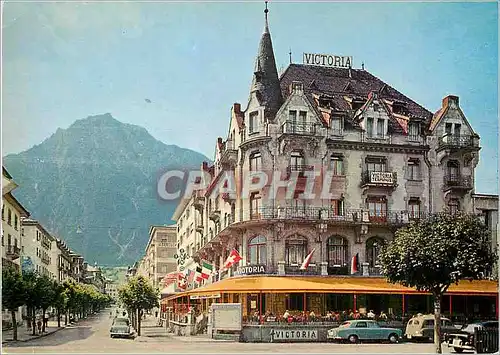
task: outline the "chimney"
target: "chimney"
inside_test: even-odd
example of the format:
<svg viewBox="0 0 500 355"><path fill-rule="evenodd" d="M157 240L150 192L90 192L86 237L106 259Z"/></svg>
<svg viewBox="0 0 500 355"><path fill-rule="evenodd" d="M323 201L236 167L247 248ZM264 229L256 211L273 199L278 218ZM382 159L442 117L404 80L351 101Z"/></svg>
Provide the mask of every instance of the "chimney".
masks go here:
<svg viewBox="0 0 500 355"><path fill-rule="evenodd" d="M303 83L299 81L294 81L290 84L289 91L291 93L302 93L304 89L303 88Z"/></svg>
<svg viewBox="0 0 500 355"><path fill-rule="evenodd" d="M241 112L241 105L238 103L234 103L233 106L233 112L236 114L240 114Z"/></svg>
<svg viewBox="0 0 500 355"><path fill-rule="evenodd" d="M453 105L457 107L459 106L459 96L449 95L442 99L442 107L444 108Z"/></svg>

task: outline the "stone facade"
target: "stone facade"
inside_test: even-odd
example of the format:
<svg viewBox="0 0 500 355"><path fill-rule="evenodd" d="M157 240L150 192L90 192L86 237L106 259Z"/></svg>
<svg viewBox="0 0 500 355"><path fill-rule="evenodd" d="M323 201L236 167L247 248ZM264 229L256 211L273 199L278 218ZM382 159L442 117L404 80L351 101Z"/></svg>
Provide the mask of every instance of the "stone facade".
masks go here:
<svg viewBox="0 0 500 355"><path fill-rule="evenodd" d="M46 275L55 280L57 280L59 272L58 268L57 249L57 244L55 239L38 221L31 219L23 219L23 225L24 241L23 245L25 255L31 257L34 271L41 275Z"/></svg>
<svg viewBox="0 0 500 355"><path fill-rule="evenodd" d="M187 267L202 259L213 263L217 271L234 247L243 258L239 265L265 265L268 273L345 275L350 274L379 275L376 261L380 245L391 240L396 229L427 214L442 211L475 213L482 208L474 207L474 172L479 160L479 139L460 108L458 96L447 96L442 101L442 107L433 114L364 70L351 68L328 68L291 64L279 79L283 96L280 107L277 111L267 106L262 97L278 97L265 90L275 90L275 85L266 88L264 84L278 78L261 78L274 73L255 73L253 79L265 83L256 88L253 83L246 110L237 103L233 104L227 137L216 139L214 165L203 164L201 170L211 180L200 190L182 200L174 214L177 225L178 248L188 251ZM253 186L255 177L247 177L253 171L264 171L268 181L248 194L245 186ZM309 175L320 180L311 185L317 196L302 200L300 193L309 190ZM300 263L314 249L312 260L306 272L299 270ZM354 255L361 267L353 271L351 265ZM257 61L275 57L258 52ZM234 185L233 191L219 193L227 184ZM299 194L287 191L292 181ZM265 47L266 52L273 49L269 39ZM232 276L234 268L220 277ZM280 181L272 180L273 174L278 174ZM324 198L325 185L330 196ZM266 42L269 34L266 18Z"/></svg>

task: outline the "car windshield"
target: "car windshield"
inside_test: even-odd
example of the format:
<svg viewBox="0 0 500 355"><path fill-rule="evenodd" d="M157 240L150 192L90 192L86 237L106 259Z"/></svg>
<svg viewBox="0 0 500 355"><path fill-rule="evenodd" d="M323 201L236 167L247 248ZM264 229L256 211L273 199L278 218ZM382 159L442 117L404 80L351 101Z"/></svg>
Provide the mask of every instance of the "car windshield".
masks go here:
<svg viewBox="0 0 500 355"><path fill-rule="evenodd" d="M129 320L125 318L118 318L114 320L113 325L116 326L128 326L129 324Z"/></svg>
<svg viewBox="0 0 500 355"><path fill-rule="evenodd" d="M351 323L352 322L345 321L347 322L343 322L339 327L349 327Z"/></svg>

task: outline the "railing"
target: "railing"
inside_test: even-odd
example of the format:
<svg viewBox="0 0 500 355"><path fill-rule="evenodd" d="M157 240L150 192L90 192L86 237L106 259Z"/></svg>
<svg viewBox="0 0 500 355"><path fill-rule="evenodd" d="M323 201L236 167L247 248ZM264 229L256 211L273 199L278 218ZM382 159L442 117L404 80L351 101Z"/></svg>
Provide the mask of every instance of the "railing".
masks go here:
<svg viewBox="0 0 500 355"><path fill-rule="evenodd" d="M349 267L346 265L338 265L332 266L334 265L331 265L327 266L327 271L328 275L349 275L349 271L350 271Z"/></svg>
<svg viewBox="0 0 500 355"><path fill-rule="evenodd" d="M407 137L407 141L414 143L424 144L424 137L420 135L408 135Z"/></svg>
<svg viewBox="0 0 500 355"><path fill-rule="evenodd" d="M445 175L444 178L444 182L445 188L450 188L454 187L463 188L469 189L472 188L472 180L471 176L453 175Z"/></svg>
<svg viewBox="0 0 500 355"><path fill-rule="evenodd" d="M310 264L306 270L300 270L300 264L298 265L285 265L285 275L320 275L321 273L321 269L320 265L312 265Z"/></svg>
<svg viewBox="0 0 500 355"><path fill-rule="evenodd" d="M477 353L497 353L499 349L499 337L498 328L487 328L481 329L475 328L474 335L474 346Z"/></svg>
<svg viewBox="0 0 500 355"><path fill-rule="evenodd" d="M376 142L390 144L392 143L392 136L390 135L383 135L373 134L369 135L363 132L361 138L362 142Z"/></svg>
<svg viewBox="0 0 500 355"><path fill-rule="evenodd" d="M338 129L332 128L328 130L329 134L329 135L335 137L335 138L339 138L344 136L344 130L342 129Z"/></svg>
<svg viewBox="0 0 500 355"><path fill-rule="evenodd" d="M316 125L311 123L299 123L291 121L287 121L283 123L282 128L282 133L285 134L297 134L314 135L316 132Z"/></svg>
<svg viewBox="0 0 500 355"><path fill-rule="evenodd" d="M471 135L458 135L446 134L438 139L438 148L442 148L449 147L454 148L477 147L479 146L479 142L477 138Z"/></svg>
<svg viewBox="0 0 500 355"><path fill-rule="evenodd" d="M6 254L10 256L19 257L20 253L20 248L14 245L8 245L7 248Z"/></svg>
<svg viewBox="0 0 500 355"><path fill-rule="evenodd" d="M397 183L397 172L377 171L366 171L362 173L362 184L371 184L389 186L395 186Z"/></svg>
<svg viewBox="0 0 500 355"><path fill-rule="evenodd" d="M382 276L382 274L381 270L379 266L374 266L372 267L368 267L368 272L370 276Z"/></svg>
<svg viewBox="0 0 500 355"><path fill-rule="evenodd" d="M268 219L287 220L294 219L299 220L343 222L358 222L380 224L401 224L408 223L412 220L426 218L427 212L415 212L403 210L399 211L387 210L373 215L369 210L355 209L344 209L339 211L326 207L309 206L309 207L288 207L263 207L250 214L250 219L255 220Z"/></svg>
<svg viewBox="0 0 500 355"><path fill-rule="evenodd" d="M307 171L314 171L314 166L310 165L291 165L287 167L287 175L290 176L292 172L299 172L299 175L304 172Z"/></svg>

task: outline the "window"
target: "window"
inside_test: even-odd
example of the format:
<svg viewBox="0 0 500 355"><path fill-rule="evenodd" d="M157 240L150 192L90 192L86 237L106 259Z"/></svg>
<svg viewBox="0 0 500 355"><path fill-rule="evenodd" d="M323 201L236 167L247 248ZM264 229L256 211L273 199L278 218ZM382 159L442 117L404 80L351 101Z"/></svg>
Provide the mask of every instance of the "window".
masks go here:
<svg viewBox="0 0 500 355"><path fill-rule="evenodd" d="M262 167L262 160L261 153L258 151L256 152L251 153L249 160L249 167L250 171L260 171Z"/></svg>
<svg viewBox="0 0 500 355"><path fill-rule="evenodd" d="M331 200L331 208L333 216L344 216L344 200L342 199L338 199L336 200Z"/></svg>
<svg viewBox="0 0 500 355"><path fill-rule="evenodd" d="M458 181L459 177L459 163L456 161L448 161L447 165L447 169L448 179L450 182Z"/></svg>
<svg viewBox="0 0 500 355"><path fill-rule="evenodd" d="M5 208L5 206L6 205L2 204L2 220L5 220L4 212Z"/></svg>
<svg viewBox="0 0 500 355"><path fill-rule="evenodd" d="M285 245L286 257L286 261L287 265L300 265L304 260L307 254L307 238L297 235L289 237L286 241Z"/></svg>
<svg viewBox="0 0 500 355"><path fill-rule="evenodd" d="M369 217L371 222L376 221L385 221L387 214L387 201L385 196L376 196L367 198L367 205L369 212Z"/></svg>
<svg viewBox="0 0 500 355"><path fill-rule="evenodd" d="M332 155L330 161L331 169L333 173L333 175L338 176L344 175L343 170L343 157L338 155Z"/></svg>
<svg viewBox="0 0 500 355"><path fill-rule="evenodd" d="M295 124L297 121L297 111L293 110L290 110L289 113L289 121L293 123L295 126Z"/></svg>
<svg viewBox="0 0 500 355"><path fill-rule="evenodd" d="M6 245L4 243L4 236L2 231L2 246Z"/></svg>
<svg viewBox="0 0 500 355"><path fill-rule="evenodd" d="M12 237L9 233L8 236L8 243L9 249L12 244L12 239L11 241Z"/></svg>
<svg viewBox="0 0 500 355"><path fill-rule="evenodd" d="M14 226L15 230L18 230L18 218L17 214L14 214Z"/></svg>
<svg viewBox="0 0 500 355"><path fill-rule="evenodd" d="M367 118L366 129L366 133L368 137L372 137L373 135L373 118L369 117Z"/></svg>
<svg viewBox="0 0 500 355"><path fill-rule="evenodd" d="M409 202L408 203L408 210L409 218L412 219L419 219L420 217L420 200L417 198L410 198Z"/></svg>
<svg viewBox="0 0 500 355"><path fill-rule="evenodd" d="M455 124L454 127L454 136L459 137L461 133L461 124Z"/></svg>
<svg viewBox="0 0 500 355"><path fill-rule="evenodd" d="M37 241L40 241L40 232L38 230L36 231Z"/></svg>
<svg viewBox="0 0 500 355"><path fill-rule="evenodd" d="M356 323L356 328L367 328L367 323L365 322L360 322Z"/></svg>
<svg viewBox="0 0 500 355"><path fill-rule="evenodd" d="M452 131L452 123L446 123L445 126L445 131L446 135L451 135Z"/></svg>
<svg viewBox="0 0 500 355"><path fill-rule="evenodd" d="M299 114L299 119L298 123L300 127L304 129L306 125L307 121L307 112L305 111L300 111Z"/></svg>
<svg viewBox="0 0 500 355"><path fill-rule="evenodd" d="M346 239L340 236L331 236L327 242L327 247L328 267L341 267L347 265L348 255L347 257L348 249L348 243Z"/></svg>
<svg viewBox="0 0 500 355"><path fill-rule="evenodd" d="M342 119L338 118L334 118L331 120L331 124L332 130L333 135L342 135L343 133L343 123Z"/></svg>
<svg viewBox="0 0 500 355"><path fill-rule="evenodd" d="M374 267L378 266L378 260L379 254L384 243L383 239L379 237L372 237L367 240L366 245L366 259L369 264L369 267Z"/></svg>
<svg viewBox="0 0 500 355"><path fill-rule="evenodd" d="M459 212L460 211L460 207L459 200L455 198L453 198L449 200L448 205L449 212L452 214L455 214Z"/></svg>
<svg viewBox="0 0 500 355"><path fill-rule="evenodd" d="M385 136L385 120L381 119L378 119L377 122L377 138L384 138Z"/></svg>
<svg viewBox="0 0 500 355"><path fill-rule="evenodd" d="M420 161L417 159L410 159L408 162L408 180L420 180Z"/></svg>
<svg viewBox="0 0 500 355"><path fill-rule="evenodd" d="M255 265L256 264L267 264L266 242L266 238L263 236L255 236L249 241L248 246L248 263Z"/></svg>
<svg viewBox="0 0 500 355"><path fill-rule="evenodd" d="M7 219L7 221L8 225L12 225L12 212L10 208L8 208Z"/></svg>
<svg viewBox="0 0 500 355"><path fill-rule="evenodd" d="M260 217L260 210L261 202L260 200L261 198L258 193L252 193L250 197L250 215L252 219L256 218L257 219L261 218Z"/></svg>
<svg viewBox="0 0 500 355"><path fill-rule="evenodd" d="M258 112L251 112L249 116L249 133L252 134L250 133L258 132Z"/></svg>
<svg viewBox="0 0 500 355"><path fill-rule="evenodd" d="M386 170L386 163L385 158L370 157L366 159L366 169L369 173L374 172L385 172Z"/></svg>
<svg viewBox="0 0 500 355"><path fill-rule="evenodd" d="M408 136L410 141L418 141L420 136L420 128L419 123L415 122L410 122L408 126Z"/></svg>
<svg viewBox="0 0 500 355"><path fill-rule="evenodd" d="M304 164L304 157L301 151L293 151L291 154L290 161L290 165L292 168L292 170L298 170L302 168Z"/></svg>

